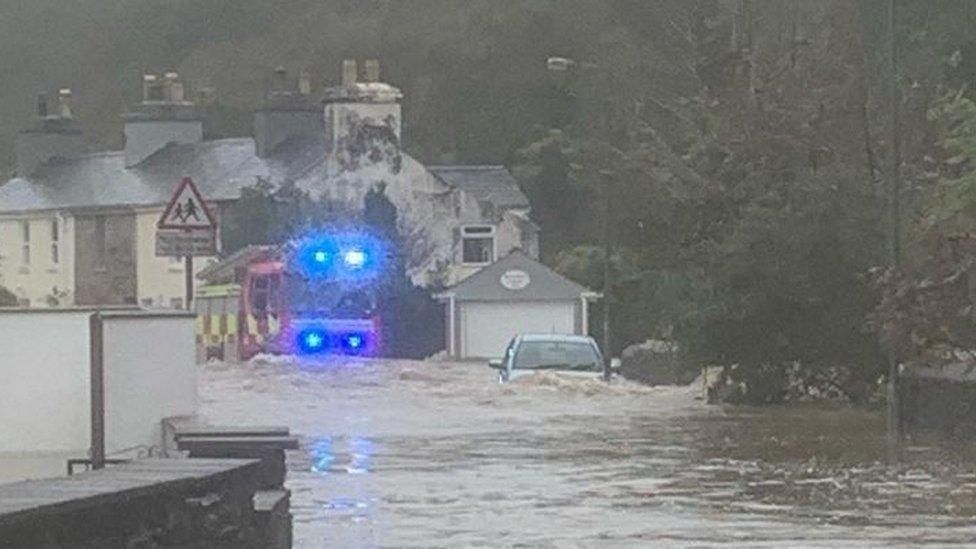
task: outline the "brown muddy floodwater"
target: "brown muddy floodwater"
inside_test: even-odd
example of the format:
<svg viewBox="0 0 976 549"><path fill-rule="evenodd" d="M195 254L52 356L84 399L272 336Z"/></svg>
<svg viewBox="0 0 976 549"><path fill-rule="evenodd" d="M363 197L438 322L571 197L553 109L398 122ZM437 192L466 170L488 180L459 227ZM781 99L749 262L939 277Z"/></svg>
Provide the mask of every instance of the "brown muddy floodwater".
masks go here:
<svg viewBox="0 0 976 549"><path fill-rule="evenodd" d="M306 361L284 358L259 358L246 365L210 364L205 370L201 387L204 418L217 423L286 424L303 439L303 448L288 455L297 547L845 547L976 545L976 460L967 446L905 446L894 456L885 445L883 416L876 411L810 406L786 408L725 408L703 404L696 388L645 387L625 382L576 381L549 375L501 386L486 365L407 361L331 359Z"/></svg>

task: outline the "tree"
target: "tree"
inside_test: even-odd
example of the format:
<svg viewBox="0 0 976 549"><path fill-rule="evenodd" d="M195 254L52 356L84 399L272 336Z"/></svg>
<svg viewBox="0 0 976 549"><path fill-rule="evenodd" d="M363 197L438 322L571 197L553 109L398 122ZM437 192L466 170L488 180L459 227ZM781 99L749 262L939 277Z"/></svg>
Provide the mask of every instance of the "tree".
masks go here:
<svg viewBox="0 0 976 549"><path fill-rule="evenodd" d="M221 233L223 254L228 255L248 245L264 245L281 243L300 236L306 231L350 221L350 215L326 198L314 198L306 191L288 182L278 185L260 178L253 186L243 188L239 199L226 209L221 217L222 226Z"/></svg>
<svg viewBox="0 0 976 549"><path fill-rule="evenodd" d="M379 293L379 308L382 325L384 354L404 358L424 358L443 348L444 336L444 306L433 300L429 291L414 285L407 274L403 240L398 230L397 208L385 195L386 184L381 182L368 191L364 197L363 218L364 225L377 237L383 241L388 250L387 261Z"/></svg>
<svg viewBox="0 0 976 549"><path fill-rule="evenodd" d="M15 294L14 294L6 288L0 285L0 307L10 307L18 305L18 300Z"/></svg>

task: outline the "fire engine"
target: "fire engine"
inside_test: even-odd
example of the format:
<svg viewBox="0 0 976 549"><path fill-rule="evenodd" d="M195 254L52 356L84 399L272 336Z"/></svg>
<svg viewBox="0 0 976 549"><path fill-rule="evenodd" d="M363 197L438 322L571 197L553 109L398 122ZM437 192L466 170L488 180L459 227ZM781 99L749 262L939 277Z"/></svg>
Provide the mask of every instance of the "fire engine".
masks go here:
<svg viewBox="0 0 976 549"><path fill-rule="evenodd" d="M364 234L338 235L328 234L296 240L281 246L248 246L206 269L198 276L207 283L196 292L198 355L203 359L246 360L259 353L286 354L337 354L371 356L378 353L383 343L377 298L385 279L386 252L381 241Z"/></svg>

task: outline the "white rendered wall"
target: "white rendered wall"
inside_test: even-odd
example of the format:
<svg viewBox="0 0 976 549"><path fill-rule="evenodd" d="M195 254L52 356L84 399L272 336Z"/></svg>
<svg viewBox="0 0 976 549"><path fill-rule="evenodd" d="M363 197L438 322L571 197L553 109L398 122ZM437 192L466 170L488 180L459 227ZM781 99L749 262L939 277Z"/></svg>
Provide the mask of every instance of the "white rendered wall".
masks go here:
<svg viewBox="0 0 976 549"><path fill-rule="evenodd" d="M105 361L104 370L106 450L107 455L138 447L142 449L161 445L160 421L165 417L193 415L198 407L196 379L195 338L193 316L153 316L137 317L126 315L114 318L110 314L105 317L104 328Z"/></svg>
<svg viewBox="0 0 976 549"><path fill-rule="evenodd" d="M0 312L0 419L0 453L45 452L76 452L78 458L86 455L90 440L89 334L87 312Z"/></svg>
<svg viewBox="0 0 976 549"><path fill-rule="evenodd" d="M90 416L89 309L0 310L0 456L53 453L85 457L90 447ZM166 417L195 414L197 406L194 327L192 316L183 314L155 314L137 310L106 312L104 332L105 356L106 446L108 454L135 447L142 449L160 445L160 420Z"/></svg>

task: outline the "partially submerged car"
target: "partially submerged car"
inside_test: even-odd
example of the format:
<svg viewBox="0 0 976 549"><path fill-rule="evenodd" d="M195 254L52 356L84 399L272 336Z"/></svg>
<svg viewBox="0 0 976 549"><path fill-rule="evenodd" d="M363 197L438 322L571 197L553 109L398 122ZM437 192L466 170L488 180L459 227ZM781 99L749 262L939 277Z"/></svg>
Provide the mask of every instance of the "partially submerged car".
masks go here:
<svg viewBox="0 0 976 549"><path fill-rule="evenodd" d="M545 371L550 371L577 377L598 378L604 376L604 358L595 340L589 336L557 334L522 334L514 337L506 348L503 358L489 361L490 367L498 371L500 382L510 381L524 376Z"/></svg>

